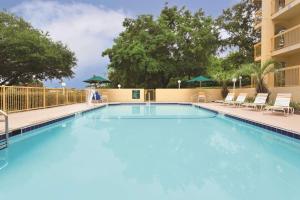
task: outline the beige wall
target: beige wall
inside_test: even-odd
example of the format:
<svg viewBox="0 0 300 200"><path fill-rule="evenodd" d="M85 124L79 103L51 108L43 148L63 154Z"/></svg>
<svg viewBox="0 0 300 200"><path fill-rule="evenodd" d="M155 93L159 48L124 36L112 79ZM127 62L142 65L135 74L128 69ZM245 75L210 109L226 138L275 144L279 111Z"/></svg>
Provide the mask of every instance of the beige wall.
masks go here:
<svg viewBox="0 0 300 200"><path fill-rule="evenodd" d="M222 98L221 93L221 89L219 88L209 88L211 89L205 88L194 88L190 89L156 89L156 102L193 102L197 101L197 97L199 93L205 93L208 102L215 100L223 99Z"/></svg>
<svg viewBox="0 0 300 200"><path fill-rule="evenodd" d="M221 88L205 88L203 89L199 89L199 92L205 92L207 99L208 103L209 102L216 100L220 100L223 99L222 96L221 92Z"/></svg>
<svg viewBox="0 0 300 200"><path fill-rule="evenodd" d="M192 101L192 97L196 95L198 90L196 89L156 89L156 102L190 102Z"/></svg>
<svg viewBox="0 0 300 200"><path fill-rule="evenodd" d="M272 1L268 0L263 0L262 3L262 14L261 33L261 62L263 63L268 60L272 57L272 42L271 37L274 36L274 24L272 18L272 5L273 7ZM270 74L265 78L266 83L270 86L274 86L274 75Z"/></svg>
<svg viewBox="0 0 300 200"><path fill-rule="evenodd" d="M219 100L223 99L221 93L221 88L196 88L194 89L157 89L156 92L156 101L159 102L189 102L193 101L193 102L197 100L197 95L200 93L205 93L208 102L214 101L215 100ZM248 93L249 97L255 97L256 92L254 88L246 88L240 89L239 88L235 89L236 96L240 93ZM230 92L233 92L233 89L231 87Z"/></svg>
<svg viewBox="0 0 300 200"><path fill-rule="evenodd" d="M252 98L256 96L256 89L254 88L243 88L239 89L241 88L236 88L235 91L235 95L238 96L240 92L241 93L247 93L249 98L250 97ZM231 89L229 89L230 92L234 92L233 91L232 87Z"/></svg>
<svg viewBox="0 0 300 200"><path fill-rule="evenodd" d="M221 89L219 88L210 88L212 89L204 88L194 88L190 89L156 89L156 102L189 102L196 101L198 93L201 92L205 92L208 101L219 100L217 99L222 99L221 93ZM108 97L109 102L143 102L145 101L144 96L144 89L140 89L141 99L137 100L132 99L132 90L134 89L100 89L99 92L103 95L107 95Z"/></svg>
<svg viewBox="0 0 300 200"><path fill-rule="evenodd" d="M281 56L283 57L278 57L277 60L281 62L285 62L286 63L286 67L297 66L299 66L300 64L300 54L290 54L292 55Z"/></svg>
<svg viewBox="0 0 300 200"><path fill-rule="evenodd" d="M292 95L292 101L299 102L300 102L300 86L297 86L293 87L275 87L269 88L270 92L271 92L270 99L270 100L274 100L276 97L277 93L291 93ZM255 88L244 88L240 89L236 89L235 92L237 96L240 93L248 93L248 97L254 97L256 96L256 92ZM231 92L234 90L230 89L230 93Z"/></svg>
<svg viewBox="0 0 300 200"><path fill-rule="evenodd" d="M269 0L263 0L262 3L262 14L261 33L261 47L262 45L261 54L261 61L264 62L269 59L271 58L271 53L272 43L271 38L274 34L274 25L272 19L272 2Z"/></svg>
<svg viewBox="0 0 300 200"><path fill-rule="evenodd" d="M144 102L144 89L101 89L99 90L102 95L107 95L108 97L108 101L111 102ZM140 90L140 99L132 99L132 90Z"/></svg>
<svg viewBox="0 0 300 200"><path fill-rule="evenodd" d="M156 102L194 102L197 100L197 96L200 92L204 92L207 97L207 101L210 102L214 100L218 100L222 99L221 92L221 88L194 88L190 89L156 89ZM140 91L140 99L136 100L132 99L132 89L100 89L100 93L108 96L109 102L144 102L144 89L136 89ZM278 87L274 88L274 87L270 88L271 95L269 100L274 100L278 92L279 93L292 93L292 101L300 102L300 85L295 87ZM255 88L236 88L235 91L237 97L239 93L248 93L248 97L252 97L252 98L256 96L256 92ZM233 92L233 88L229 88L229 92Z"/></svg>
<svg viewBox="0 0 300 200"><path fill-rule="evenodd" d="M274 100L278 92L279 93L292 93L292 101L297 102L299 102L300 104L300 86L296 86L294 87L280 87L270 88L271 95L271 99L273 99Z"/></svg>
<svg viewBox="0 0 300 200"><path fill-rule="evenodd" d="M287 28L291 28L300 24L300 15L298 16L297 16L288 21L285 21L287 25L288 23L289 27Z"/></svg>

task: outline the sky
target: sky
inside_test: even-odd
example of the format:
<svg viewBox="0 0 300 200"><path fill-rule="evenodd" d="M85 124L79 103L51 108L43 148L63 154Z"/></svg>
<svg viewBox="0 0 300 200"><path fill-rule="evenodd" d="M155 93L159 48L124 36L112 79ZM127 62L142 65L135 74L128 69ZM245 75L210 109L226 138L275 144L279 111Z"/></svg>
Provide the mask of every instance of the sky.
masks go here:
<svg viewBox="0 0 300 200"><path fill-rule="evenodd" d="M78 60L75 70L75 77L70 80L64 80L68 87L72 87L81 88L85 85L82 81L90 77L95 74L107 77L107 66L109 62L108 58L100 56L103 51L113 45L113 39L117 37L119 33L123 30L122 25L123 20L127 17L133 18L140 14L149 14L158 15L166 2L165 0L0 0L0 8L14 13L19 16L23 17L35 27L43 30L49 32L51 38L57 41L61 41L69 46L72 51L74 51ZM189 9L194 11L202 8L206 14L215 17L221 14L223 9L228 8L240 0L168 0L169 5L185 6ZM58 87L60 86L57 80L45 82L48 87Z"/></svg>

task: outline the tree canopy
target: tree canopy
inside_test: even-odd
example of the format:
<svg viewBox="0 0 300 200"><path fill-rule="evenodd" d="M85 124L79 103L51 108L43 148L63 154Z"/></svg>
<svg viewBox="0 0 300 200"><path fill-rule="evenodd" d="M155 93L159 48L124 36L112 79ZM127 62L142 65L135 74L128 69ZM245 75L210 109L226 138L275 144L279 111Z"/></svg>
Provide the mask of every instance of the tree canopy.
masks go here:
<svg viewBox="0 0 300 200"><path fill-rule="evenodd" d="M230 58L236 65L239 65L251 62L254 62L254 50L253 45L259 41L259 33L255 30L253 25L254 23L254 13L258 8L253 4L252 0L242 0L238 3L232 7L224 10L222 14L216 19L216 23L220 31L223 31L228 37L221 39L221 49L224 51L228 51L228 49L234 49L234 52L231 53Z"/></svg>
<svg viewBox="0 0 300 200"><path fill-rule="evenodd" d="M126 19L123 24L125 30L116 38L112 47L104 51L102 55L109 57L110 63L108 67L109 71L109 79L115 84L121 83L125 87L143 87L147 88L170 87L177 83L177 79L185 80L197 75L202 74L206 71L206 66L211 55L215 54L218 47L218 34L212 18L205 15L201 9L194 13L184 8L171 7L165 6L158 17L156 19L151 15L141 15L134 19Z"/></svg>
<svg viewBox="0 0 300 200"><path fill-rule="evenodd" d="M73 68L76 64L75 54L67 48L68 47L60 42L55 42L51 40L48 34L34 28L27 22L21 18L5 12L0 12L0 84L21 84L30 83L34 81L39 80L70 78L74 75Z"/></svg>
<svg viewBox="0 0 300 200"><path fill-rule="evenodd" d="M236 72L245 64L254 62L254 50L253 45L259 41L259 33L255 31L253 26L254 22L254 12L258 9L252 2L252 0L242 0L230 8L224 10L222 14L216 19L216 25L220 33L226 35L226 37L221 37L219 43L219 47L221 51L228 54L224 57L220 57L214 56L209 60L211 61L208 66L208 74L214 79L221 84L222 84L223 90L222 94L226 96L227 92L227 84L230 84L233 77L237 78ZM250 74L243 74L243 80L244 84L250 84Z"/></svg>

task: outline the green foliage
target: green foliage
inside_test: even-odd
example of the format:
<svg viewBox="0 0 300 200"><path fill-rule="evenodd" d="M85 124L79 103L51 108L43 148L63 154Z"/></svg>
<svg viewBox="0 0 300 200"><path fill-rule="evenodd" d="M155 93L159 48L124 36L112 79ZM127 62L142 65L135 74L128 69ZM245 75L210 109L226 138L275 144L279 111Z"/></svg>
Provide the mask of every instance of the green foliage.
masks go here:
<svg viewBox="0 0 300 200"><path fill-rule="evenodd" d="M65 77L70 78L74 74L72 70L76 63L76 59L74 53L69 50L68 47L60 42L55 42L50 39L47 33L44 33L34 28L28 23L22 19L6 12L0 12L0 84L8 83L9 85L30 83L47 79L61 79Z"/></svg>
<svg viewBox="0 0 300 200"><path fill-rule="evenodd" d="M109 78L116 86L119 82L125 87L143 87L147 88L170 87L176 87L174 78L184 80L200 74L204 74L206 69L204 66L208 65L209 57L216 52L218 45L218 35L212 19L206 16L202 10L192 13L185 8L170 7L166 6L161 12L157 19L150 15L142 15L137 17L137 19L126 19L123 24L125 29L114 42L113 46L103 52L102 56L108 56L110 60L109 69Z"/></svg>
<svg viewBox="0 0 300 200"><path fill-rule="evenodd" d="M300 103L298 102L292 102L291 101L290 106L294 108L296 112L299 112L300 110Z"/></svg>
<svg viewBox="0 0 300 200"><path fill-rule="evenodd" d="M253 103L255 101L255 97L247 97L246 100L247 103Z"/></svg>
<svg viewBox="0 0 300 200"><path fill-rule="evenodd" d="M228 88L228 83L233 77L234 73L232 64L228 60L227 58L223 58L211 57L210 62L210 64L208 70L208 74L216 81L220 84L222 85L222 90L221 92L223 97L226 97L229 91Z"/></svg>
<svg viewBox="0 0 300 200"><path fill-rule="evenodd" d="M236 76L241 75L249 75L255 78L256 84L256 89L257 93L269 93L269 91L265 83L265 79L268 74L274 72L276 71L274 70L281 68L281 64L273 60L268 60L261 65L262 64L255 63L246 64L241 67L241 69L236 72Z"/></svg>
<svg viewBox="0 0 300 200"><path fill-rule="evenodd" d="M259 41L259 33L254 30L254 17L253 13L257 9L251 0L243 0L232 7L224 10L222 15L218 17L217 22L218 28L224 31L228 34L228 38L221 40L222 50L227 50L232 48L237 50L235 52L231 57L237 65L241 65L241 64L253 62L254 56L254 52L253 45Z"/></svg>

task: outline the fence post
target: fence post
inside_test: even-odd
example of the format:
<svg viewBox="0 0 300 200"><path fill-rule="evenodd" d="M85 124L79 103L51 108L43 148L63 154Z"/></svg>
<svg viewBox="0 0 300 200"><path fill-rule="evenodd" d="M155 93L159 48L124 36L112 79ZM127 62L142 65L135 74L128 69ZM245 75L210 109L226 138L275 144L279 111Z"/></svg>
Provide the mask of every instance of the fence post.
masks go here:
<svg viewBox="0 0 300 200"><path fill-rule="evenodd" d="M3 87L3 111L6 112L6 87L5 86L1 86Z"/></svg>
<svg viewBox="0 0 300 200"><path fill-rule="evenodd" d="M56 94L56 104L57 106L59 102L58 101L58 95L59 91L57 89Z"/></svg>
<svg viewBox="0 0 300 200"><path fill-rule="evenodd" d="M43 106L45 109L46 105L46 90L44 86L43 91Z"/></svg>
<svg viewBox="0 0 300 200"><path fill-rule="evenodd" d="M65 102L65 104L68 104L68 89L66 89L64 88Z"/></svg>
<svg viewBox="0 0 300 200"><path fill-rule="evenodd" d="M300 71L300 67L298 67L298 78L299 76L300 77ZM298 81L298 85L300 85L300 78L299 79Z"/></svg>
<svg viewBox="0 0 300 200"><path fill-rule="evenodd" d="M29 107L29 88L26 88L26 108L28 111Z"/></svg>
<svg viewBox="0 0 300 200"><path fill-rule="evenodd" d="M3 85L1 85L0 88L0 100L1 98L0 106L0 110L3 110L4 112L3 103Z"/></svg>

